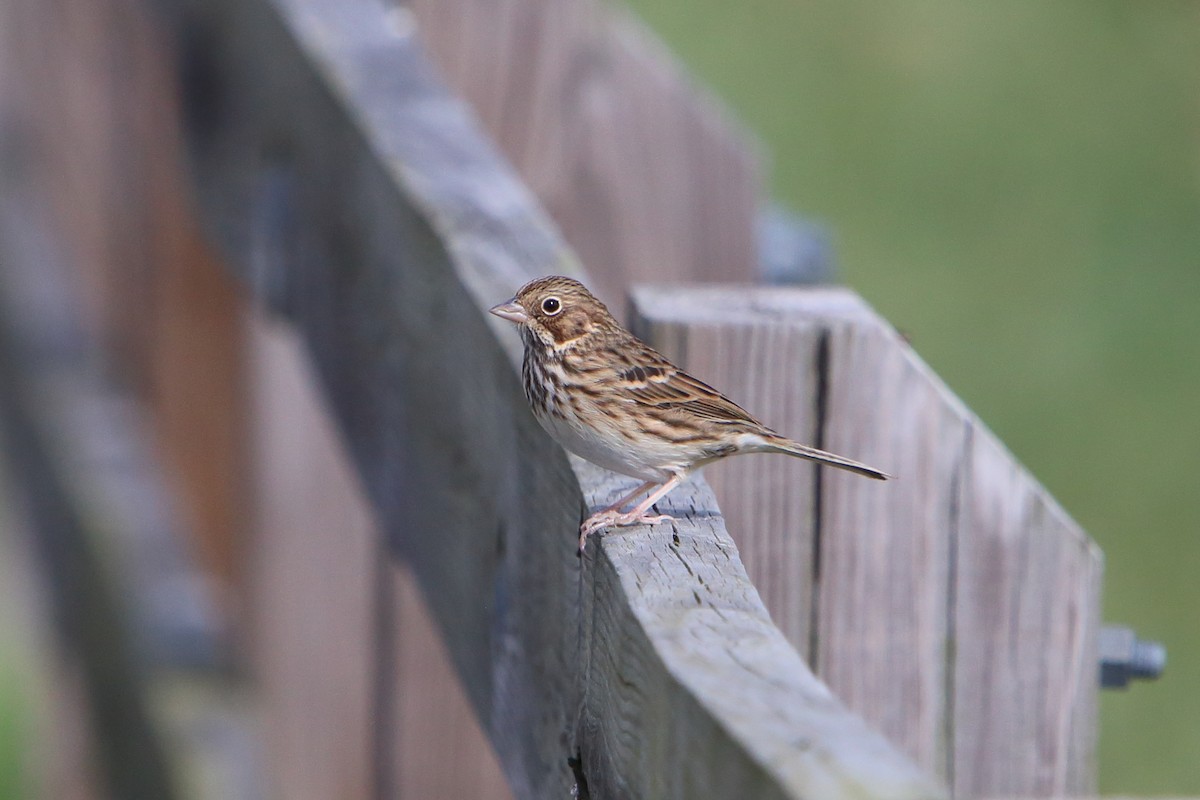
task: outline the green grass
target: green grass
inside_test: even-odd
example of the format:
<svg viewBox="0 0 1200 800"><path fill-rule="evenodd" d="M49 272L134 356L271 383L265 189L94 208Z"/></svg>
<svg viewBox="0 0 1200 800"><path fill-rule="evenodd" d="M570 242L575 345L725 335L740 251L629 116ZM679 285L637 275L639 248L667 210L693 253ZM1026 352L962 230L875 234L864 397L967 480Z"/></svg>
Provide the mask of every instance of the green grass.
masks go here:
<svg viewBox="0 0 1200 800"><path fill-rule="evenodd" d="M19 800L31 784L32 776L27 774L30 735L32 728L31 712L27 697L28 675L14 663L13 652L0 649L0 800ZM11 640L0 639L0 647L11 644Z"/></svg>
<svg viewBox="0 0 1200 800"><path fill-rule="evenodd" d="M4 538L13 532L4 529L8 519L5 515L3 475L0 475L0 800L23 800L35 784L30 765L35 728L33 701L34 661L27 632L22 629L23 615L18 607L20 591L14 591L15 571L24 560L13 561L13 545Z"/></svg>
<svg viewBox="0 0 1200 800"><path fill-rule="evenodd" d="M25 629L27 610L19 605L29 599L21 593L28 588L18 576L28 559L14 557L15 547L11 537L23 533L12 529L12 520L6 513L5 477L0 471L0 800L24 800L37 785L31 762L37 730L34 705L36 656L30 651L29 632Z"/></svg>
<svg viewBox="0 0 1200 800"><path fill-rule="evenodd" d="M1169 648L1168 673L1161 682L1103 696L1099 775L1103 793L1200 794L1200 427L1200 8L1193 3L1069 0L963 4L950 2L878 3L784 0L628 0L632 6L770 147L772 193L788 205L831 226L844 278L913 339L917 349L1097 540L1106 553L1105 620L1132 624L1142 636L1164 640Z"/></svg>

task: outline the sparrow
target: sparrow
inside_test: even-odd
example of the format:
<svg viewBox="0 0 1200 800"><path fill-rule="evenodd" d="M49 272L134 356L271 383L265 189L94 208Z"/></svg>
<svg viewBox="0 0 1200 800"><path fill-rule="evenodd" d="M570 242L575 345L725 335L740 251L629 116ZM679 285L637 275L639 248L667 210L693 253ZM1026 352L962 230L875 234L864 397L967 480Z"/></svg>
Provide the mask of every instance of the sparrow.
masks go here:
<svg viewBox="0 0 1200 800"><path fill-rule="evenodd" d="M564 276L547 276L528 282L513 298L490 309L491 313L518 325L524 348L522 371L524 392L540 425L565 449L603 468L643 481L620 500L588 517L581 525L578 551L582 556L588 535L604 527L663 522L673 517L647 513L652 506L701 467L725 457L750 453L781 453L882 480L890 476L865 464L796 442L775 432L712 387L691 376L623 327L600 301L579 282ZM646 492L647 496L626 512L621 509Z"/></svg>

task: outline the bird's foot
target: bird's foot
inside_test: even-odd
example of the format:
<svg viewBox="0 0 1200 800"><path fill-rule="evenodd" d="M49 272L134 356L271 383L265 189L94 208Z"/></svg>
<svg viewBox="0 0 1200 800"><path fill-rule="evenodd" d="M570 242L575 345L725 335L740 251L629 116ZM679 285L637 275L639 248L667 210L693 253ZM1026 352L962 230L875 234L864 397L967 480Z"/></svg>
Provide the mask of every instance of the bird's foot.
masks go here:
<svg viewBox="0 0 1200 800"><path fill-rule="evenodd" d="M674 517L663 514L652 514L635 511L624 513L610 509L593 514L581 525L578 552L581 556L585 548L587 537L592 533L606 527L628 526L638 524L654 524L667 521L673 521Z"/></svg>

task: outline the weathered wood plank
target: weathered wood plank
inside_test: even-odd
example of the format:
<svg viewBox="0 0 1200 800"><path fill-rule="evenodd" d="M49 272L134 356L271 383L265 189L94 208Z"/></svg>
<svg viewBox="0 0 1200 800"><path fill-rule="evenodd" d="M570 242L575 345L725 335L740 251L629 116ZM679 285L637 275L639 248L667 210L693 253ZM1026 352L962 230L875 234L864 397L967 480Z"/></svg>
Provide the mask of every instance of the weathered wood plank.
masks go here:
<svg viewBox="0 0 1200 800"><path fill-rule="evenodd" d="M566 760L577 708L578 562L564 533L578 523L578 494L561 452L545 439L522 404L513 368L461 280L489 299L507 293L535 266L562 259L545 221L530 208L526 194L478 139L463 108L439 92L408 39L392 39L375 6L257 3L197 4L193 12L210 18L212 69L241 76L222 87L226 100L197 150L201 195L237 262L245 266L252 237L244 224L262 216L254 184L264 137L282 138L294 171L285 215L295 226L267 239L282 250L266 252L260 286L279 287L276 296L300 325L384 533L415 567L446 640L448 652L519 796L565 796L575 781ZM454 259L443 248L439 235L453 240ZM353 103L355 115L340 113L341 101Z"/></svg>
<svg viewBox="0 0 1200 800"><path fill-rule="evenodd" d="M264 725L272 734L265 742L274 791L287 798L375 797L374 777L376 594L373 579L378 556L377 532L351 469L346 463L337 434L322 405L302 343L287 324L258 313L248 318L248 357L250 457L256 492L253 539L244 568L250 609L248 638L253 673L258 677Z"/></svg>
<svg viewBox="0 0 1200 800"><path fill-rule="evenodd" d="M963 493L956 589L954 709L956 740L954 787L958 796L1067 796L1094 794L1098 670L1097 650L1103 558L1096 546L980 423L973 421Z"/></svg>
<svg viewBox="0 0 1200 800"><path fill-rule="evenodd" d="M771 424L802 438L806 431L778 407L751 403L763 390L794 392L781 403L818 411L812 442L891 471L897 479L881 485L827 470L819 478L820 504L809 516L797 505L791 519L819 555L779 551L780 533L745 536L746 558L772 564L761 577L773 616L784 620L811 611L819 622L813 636L816 667L838 694L926 767L948 777L962 796L1043 795L1092 791L1097 666L1095 652L1101 558L1095 546L896 334L851 292L839 289L750 289L726 287L641 288L633 294L639 329L701 376L730 391ZM788 600L768 587L790 580L817 587L801 610L771 606ZM768 484L778 467L768 458L741 459L750 484ZM795 381L816 362L816 378ZM797 480L798 495L810 487Z"/></svg>
<svg viewBox="0 0 1200 800"><path fill-rule="evenodd" d="M585 632L586 682L580 736L589 788L599 797L902 797L931 798L943 796L939 787L846 709L819 681L772 623L747 577L708 486L695 478L667 496L656 508L687 521L607 533L595 555L588 558L583 612L593 622ZM629 481L572 458L591 508L602 507L628 489Z"/></svg>
<svg viewBox="0 0 1200 800"><path fill-rule="evenodd" d="M965 442L964 410L890 326L861 303L851 310L852 300L813 292L807 313L821 318L827 327L822 447L872 463L898 477L884 484L853 480L854 476L827 470L821 477L821 492L817 670L851 707L860 711L926 768L946 775L949 768L947 713L951 553L958 517L956 497L960 485Z"/></svg>
<svg viewBox="0 0 1200 800"><path fill-rule="evenodd" d="M668 298L639 292L634 294L634 323L640 335L657 343L664 353L710 384L720 387L736 401L776 428L801 441L813 442L817 437L818 346L820 327L800 321L786 326L745 313L739 324L708 321L694 304L671 304ZM704 474L720 501L721 510L738 545L749 574L777 626L807 661L811 656L815 527L814 465L794 458L734 458L707 467Z"/></svg>
<svg viewBox="0 0 1200 800"><path fill-rule="evenodd" d="M517 383L517 338L483 310L534 274L575 270L574 262L525 191L484 142L463 108L436 84L413 41L387 25L385 11L375 3L314 0L188 1L182 30L208 30L199 70L209 91L192 99L197 180L202 207L227 250L246 273L254 255L253 284L299 327L382 530L413 568L475 711L481 717L517 797L562 797L584 780L601 796L609 785L636 797L721 797L735 784L766 797L937 797L940 789L833 699L769 622L702 484L680 493L666 506L696 512L675 524L679 548L665 529L634 529L609 537L582 563L571 544L583 510L580 486L592 506L626 484L567 460L532 420ZM282 174L286 193L263 195L262 180Z"/></svg>
<svg viewBox="0 0 1200 800"><path fill-rule="evenodd" d="M480 120L559 225L567 241L590 266L594 291L621 314L625 287L639 280L754 280L758 273L756 222L761 192L757 142L684 74L666 48L625 10L594 0L514 0L480 3L469 0L415 0L412 6L422 38L452 87L470 101Z"/></svg>
<svg viewBox="0 0 1200 800"><path fill-rule="evenodd" d="M394 755L391 761L393 794L385 795L403 798L472 798L476 800L508 800L512 795L491 745L475 718L412 573L403 563L393 561L384 566L391 583L394 606L395 653L394 676L395 693L391 734Z"/></svg>
<svg viewBox="0 0 1200 800"><path fill-rule="evenodd" d="M394 796L405 797L506 797L508 791L489 746L465 700L408 573L389 564L369 506L323 402L302 341L287 323L257 314L250 321L253 457L257 488L255 545L247 576L252 593L254 669L261 681L264 723L276 733L267 743L277 790L289 798Z"/></svg>
<svg viewBox="0 0 1200 800"><path fill-rule="evenodd" d="M118 2L92 4L18 2L4 7L36 35L15 36L10 26L0 31L15 47L0 52L23 65L10 71L37 78L27 90L28 125L36 125L43 179L55 200L66 239L90 257L77 265L90 313L114 369L149 402L187 531L199 531L197 551L214 574L247 590L224 605L251 648L262 714L272 732L265 747L277 786L288 797L360 797L376 776L370 682L375 664L372 586L360 582L361 548L375 545L363 498L346 487L347 476L322 411L309 405L291 353L260 326L251 336L259 361L244 373L257 380L258 412L254 420L243 420L241 301L232 276L212 261L189 218L179 152L178 118L166 113L176 102L169 60L144 5ZM415 797L421 780L463 777L470 757L446 753L435 761L422 749L419 771L398 765L397 789ZM445 685L421 687L422 678L410 674L410 692L444 705ZM461 701L445 718L479 738L478 725ZM413 742L423 720L409 715L398 720L395 738ZM408 637L412 614L398 618L395 636L414 648L441 644ZM245 433L259 446L256 454L242 448ZM256 460L260 467L249 482L242 470ZM478 796L476 791L458 791L444 796ZM322 634L338 630L340 642Z"/></svg>
<svg viewBox="0 0 1200 800"><path fill-rule="evenodd" d="M729 510L745 510L746 517L730 517L734 532L758 530L745 545L750 560L763 564L760 576L774 618L792 621L787 629L840 697L874 723L926 768L946 774L946 678L949 551L965 428L959 407L941 401L949 395L882 321L847 290L731 290L716 288L645 290L634 295L638 315L653 337L669 324L686 338L686 366L730 391L769 424L801 440L856 458L903 477L884 485L789 459L762 457L735 460L729 467L745 474L742 495ZM784 526L762 529L770 505L756 485L771 486L784 477L791 482ZM724 370L708 371L724 340L732 340L737 357L722 359Z"/></svg>

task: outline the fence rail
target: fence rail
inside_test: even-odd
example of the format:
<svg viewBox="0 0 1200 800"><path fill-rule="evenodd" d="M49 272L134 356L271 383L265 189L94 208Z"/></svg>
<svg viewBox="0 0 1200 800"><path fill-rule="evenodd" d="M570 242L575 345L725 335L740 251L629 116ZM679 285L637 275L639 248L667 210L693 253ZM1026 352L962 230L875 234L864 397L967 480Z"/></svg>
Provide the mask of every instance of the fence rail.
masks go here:
<svg viewBox="0 0 1200 800"><path fill-rule="evenodd" d="M388 28L383 9L304 1L208 4L206 63L193 64L211 83L193 149L202 205L232 260L265 298L299 326L376 516L395 552L410 562L439 623L454 663L518 796L561 796L585 784L596 796L723 797L736 787L754 787L759 796L938 796L936 784L830 696L773 626L740 565L707 489L696 481L668 504L684 516L672 532L642 530L611 535L581 564L563 541L578 523L581 494L591 506L621 491L621 481L579 463L570 466L532 420L517 383L515 338L501 338L482 312L530 276L579 269L521 185L489 148L462 106L438 85L413 39Z"/></svg>
<svg viewBox="0 0 1200 800"><path fill-rule="evenodd" d="M1101 560L1095 547L880 319L849 292L706 288L635 291L635 324L646 337L782 430L896 472L899 480L877 485L775 457L739 459L711 468L716 494L697 478L660 503L678 524L608 532L581 561L572 547L580 515L618 494L624 482L563 454L535 424L519 391L517 337L484 310L536 274L573 273L617 300L636 278L732 280L754 275L755 146L666 62L646 33L594 0L378 3L373 0L109 0L86 6L15 0L13 8L42 26L15 49L53 74L106 86L109 103L85 105L101 126L52 91L28 100L65 170L52 170L67 231L105 263L84 272L113 349L157 414L211 570L229 581L263 705L272 780L284 796L673 797L943 797L1088 794L1094 786L1095 644ZM239 281L229 285L191 226L196 212ZM88 195L73 191L99 163L113 185ZM69 146L83 130L102 130L112 152ZM186 140L191 173L183 180L172 147ZM554 229L556 222L592 270L587 275ZM117 91L122 70L137 77L128 98ZM451 95L430 59L473 106ZM253 537L235 522L248 509Z"/></svg>

